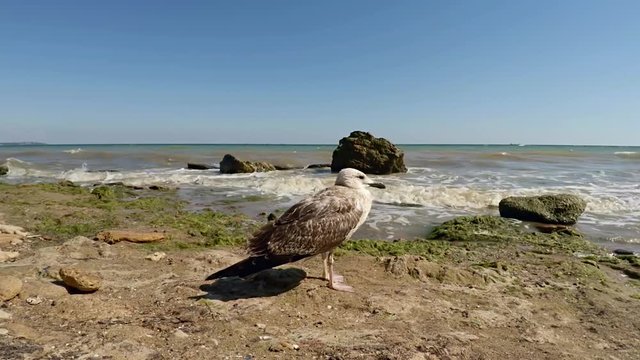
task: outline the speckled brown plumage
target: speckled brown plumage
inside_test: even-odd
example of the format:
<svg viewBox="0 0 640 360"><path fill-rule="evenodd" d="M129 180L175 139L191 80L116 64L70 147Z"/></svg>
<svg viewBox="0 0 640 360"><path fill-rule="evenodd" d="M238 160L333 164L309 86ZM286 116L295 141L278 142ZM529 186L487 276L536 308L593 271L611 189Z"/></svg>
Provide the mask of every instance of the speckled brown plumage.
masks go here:
<svg viewBox="0 0 640 360"><path fill-rule="evenodd" d="M335 185L325 189L297 203L287 210L280 218L266 224L251 237L248 242L249 257L209 276L207 280L232 276L244 277L266 269L323 253L324 269L324 276L329 282L330 287L337 290L351 291L351 288L341 283L341 277L333 273L333 250L352 235L366 219L372 205L372 197L366 186L384 188L383 184L375 183L363 173L354 169L343 169L338 175Z"/></svg>

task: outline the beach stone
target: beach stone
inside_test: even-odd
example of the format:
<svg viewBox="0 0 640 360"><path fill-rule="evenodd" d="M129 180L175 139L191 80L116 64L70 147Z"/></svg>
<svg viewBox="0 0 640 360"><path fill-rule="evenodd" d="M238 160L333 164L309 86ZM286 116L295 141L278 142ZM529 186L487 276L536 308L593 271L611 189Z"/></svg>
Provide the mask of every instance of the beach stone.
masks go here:
<svg viewBox="0 0 640 360"><path fill-rule="evenodd" d="M32 305L38 305L42 303L43 301L42 297L38 296L34 296L36 297L28 297L26 300L27 304Z"/></svg>
<svg viewBox="0 0 640 360"><path fill-rule="evenodd" d="M0 329L0 336L4 336L9 334L9 331L7 329L1 328Z"/></svg>
<svg viewBox="0 0 640 360"><path fill-rule="evenodd" d="M16 296L22 291L23 285L21 280L13 276L5 276L3 275L0 279L0 301L6 301L10 300Z"/></svg>
<svg viewBox="0 0 640 360"><path fill-rule="evenodd" d="M21 236L27 236L30 234L21 227L17 226L14 225L0 224L0 233L16 235Z"/></svg>
<svg viewBox="0 0 640 360"><path fill-rule="evenodd" d="M16 258L19 256L19 252L5 251L0 251L0 263L15 259Z"/></svg>
<svg viewBox="0 0 640 360"><path fill-rule="evenodd" d="M8 245L14 246L22 244L21 236L13 234L8 234L0 233L0 248L3 247L10 246Z"/></svg>
<svg viewBox="0 0 640 360"><path fill-rule="evenodd" d="M60 269L59 274L64 284L79 291L84 292L91 292L95 291L99 289L101 285L101 279L94 275L88 273L80 269L73 267L64 267Z"/></svg>
<svg viewBox="0 0 640 360"><path fill-rule="evenodd" d="M176 338L183 338L181 339L188 338L189 336L189 335L183 331L179 329L176 329L173 334Z"/></svg>
<svg viewBox="0 0 640 360"><path fill-rule="evenodd" d="M162 252L154 252L154 253L149 255L144 258L155 262L159 261L167 256L166 253Z"/></svg>
<svg viewBox="0 0 640 360"><path fill-rule="evenodd" d="M9 313L1 309L0 310L0 320L10 320L12 318L12 314Z"/></svg>
<svg viewBox="0 0 640 360"><path fill-rule="evenodd" d="M0 176L4 176L4 175L8 174L9 169L8 168L6 165L0 165Z"/></svg>
<svg viewBox="0 0 640 360"><path fill-rule="evenodd" d="M126 241L138 243L154 242L163 240L166 236L162 233L156 232L144 232L121 230L108 230L106 231L99 232L96 236L97 239L111 244L122 241Z"/></svg>
<svg viewBox="0 0 640 360"><path fill-rule="evenodd" d="M273 171L277 168L273 165L265 162L258 162L242 161L238 159L234 156L229 154L225 154L220 164L220 173L226 174L245 173L262 172Z"/></svg>
<svg viewBox="0 0 640 360"><path fill-rule="evenodd" d="M377 138L368 132L358 131L354 131L347 137L342 138L333 153L331 167L331 172L338 172L344 168L354 168L366 173L379 175L403 172L408 172L404 162L404 153L396 146L384 138Z"/></svg>
<svg viewBox="0 0 640 360"><path fill-rule="evenodd" d="M529 221L549 224L572 225L576 223L579 217L584 211L586 207L586 201L577 196L569 194L559 194L555 195L548 195L524 197L508 197L500 201L499 206L499 212L502 217L518 219L524 221Z"/></svg>

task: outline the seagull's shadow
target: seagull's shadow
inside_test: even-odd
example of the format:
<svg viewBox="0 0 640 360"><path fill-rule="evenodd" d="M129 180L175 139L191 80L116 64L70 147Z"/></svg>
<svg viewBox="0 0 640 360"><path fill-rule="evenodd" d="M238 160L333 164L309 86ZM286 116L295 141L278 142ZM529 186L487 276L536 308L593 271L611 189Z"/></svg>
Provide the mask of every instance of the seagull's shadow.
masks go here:
<svg viewBox="0 0 640 360"><path fill-rule="evenodd" d="M287 268L285 269L271 269L263 271L246 278L232 277L219 279L210 284L204 284L200 286L201 290L208 293L200 296L192 297L195 299L212 299L224 301L228 301L260 297L268 297L275 296L296 288L306 277L306 272L297 268Z"/></svg>

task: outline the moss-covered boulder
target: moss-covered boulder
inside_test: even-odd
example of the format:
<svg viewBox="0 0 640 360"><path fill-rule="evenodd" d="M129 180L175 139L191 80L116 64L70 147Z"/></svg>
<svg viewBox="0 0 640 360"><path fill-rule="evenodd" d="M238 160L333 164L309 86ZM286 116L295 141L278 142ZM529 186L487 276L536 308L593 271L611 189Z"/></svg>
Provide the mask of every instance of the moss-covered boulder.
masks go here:
<svg viewBox="0 0 640 360"><path fill-rule="evenodd" d="M332 172L338 172L344 168L354 168L369 174L376 174L381 175L408 171L404 163L404 153L396 146L384 138L377 138L368 132L354 131L347 137L342 138L333 153L331 167Z"/></svg>
<svg viewBox="0 0 640 360"><path fill-rule="evenodd" d="M518 219L524 221L529 221L550 224L572 225L576 223L579 217L584 211L586 207L586 202L578 196L567 194L559 194L555 195L549 195L525 197L508 197L500 201L499 206L499 212L502 217Z"/></svg>
<svg viewBox="0 0 640 360"><path fill-rule="evenodd" d="M234 156L229 154L226 154L220 163L220 172L224 174L247 173L273 171L277 169L274 165L264 162L258 162L242 161L238 159Z"/></svg>
<svg viewBox="0 0 640 360"><path fill-rule="evenodd" d="M0 165L0 176L6 175L7 174L9 170L7 166L5 165Z"/></svg>
<svg viewBox="0 0 640 360"><path fill-rule="evenodd" d="M435 227L427 237L433 240L458 241L505 241L521 237L525 234L520 225L510 220L495 216L463 216L445 222L440 225Z"/></svg>
<svg viewBox="0 0 640 360"><path fill-rule="evenodd" d="M520 222L496 216L482 215L484 216L463 216L447 221L436 227L427 235L427 239L454 242L471 242L491 244L501 243L519 246L531 247L536 251L547 253L563 252L568 253L603 254L603 250L586 239L575 230L562 232L546 233L533 232Z"/></svg>

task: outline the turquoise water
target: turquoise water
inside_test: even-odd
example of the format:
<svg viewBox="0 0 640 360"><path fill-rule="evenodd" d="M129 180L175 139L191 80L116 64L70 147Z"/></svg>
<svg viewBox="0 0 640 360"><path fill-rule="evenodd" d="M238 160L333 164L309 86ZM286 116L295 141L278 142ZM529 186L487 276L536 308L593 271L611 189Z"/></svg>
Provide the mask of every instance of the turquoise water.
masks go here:
<svg viewBox="0 0 640 360"><path fill-rule="evenodd" d="M405 152L405 162L410 172L378 177L389 186L385 191L374 190L376 201L368 222L355 237L406 238L422 236L434 225L454 216L469 214L495 213L498 202L505 196L567 192L582 196L589 204L578 226L595 241L610 247L639 249L640 243L640 147L588 146L490 145L399 145ZM220 175L216 170L199 171L183 169L188 162L216 165L227 152L241 159L269 162L284 166L303 167L310 164L330 163L334 145L176 144L74 145L46 145L0 146L0 163L6 163L11 171L2 181L15 182L56 181L65 179L84 184L119 181L135 185L160 184L180 187L182 195L196 207L217 206L224 203L237 202L236 208L253 217L258 213L288 206L299 199L332 183L334 176L326 169L280 171L258 174ZM245 198L255 199L256 195L266 200L258 202L241 202Z"/></svg>

